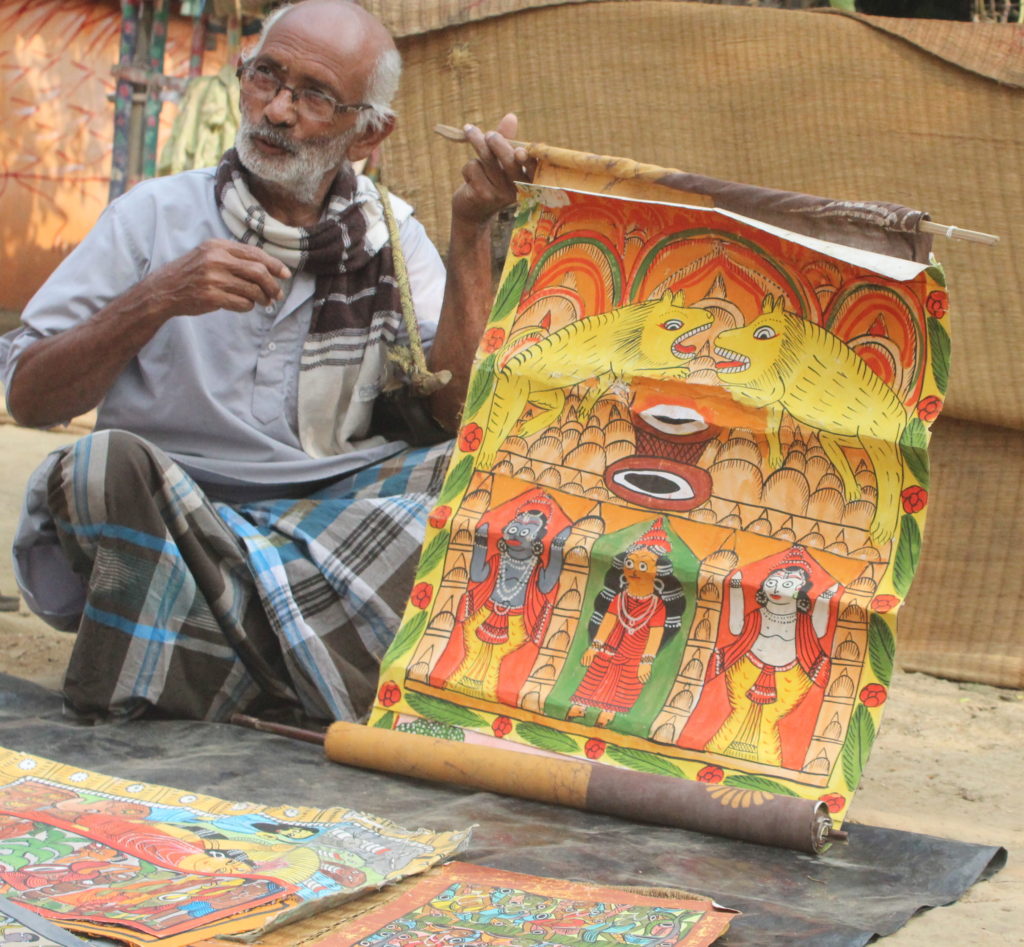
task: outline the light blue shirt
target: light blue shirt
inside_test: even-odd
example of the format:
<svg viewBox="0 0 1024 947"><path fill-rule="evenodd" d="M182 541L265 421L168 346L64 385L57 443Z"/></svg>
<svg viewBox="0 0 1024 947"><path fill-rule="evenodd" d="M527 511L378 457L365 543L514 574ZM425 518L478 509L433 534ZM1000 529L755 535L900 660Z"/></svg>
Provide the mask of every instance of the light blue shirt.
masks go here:
<svg viewBox="0 0 1024 947"><path fill-rule="evenodd" d="M403 446L378 437L355 443L353 451L317 460L303 452L296 432L299 359L312 314L314 277L300 271L288 282L284 301L242 313L220 310L200 316L181 316L170 319L125 367L99 406L96 429L126 429L161 447L200 484L227 499L285 492L289 486L334 478L394 454ZM214 197L214 169L203 169L140 183L108 207L87 237L62 263L24 309L21 327L0 340L3 385L8 392L21 354L37 340L72 328L127 291L155 269L180 258L210 238L233 239L221 218ZM428 347L436 331L444 288L444 267L421 224L408 214L398 213L399 231L423 342Z"/></svg>

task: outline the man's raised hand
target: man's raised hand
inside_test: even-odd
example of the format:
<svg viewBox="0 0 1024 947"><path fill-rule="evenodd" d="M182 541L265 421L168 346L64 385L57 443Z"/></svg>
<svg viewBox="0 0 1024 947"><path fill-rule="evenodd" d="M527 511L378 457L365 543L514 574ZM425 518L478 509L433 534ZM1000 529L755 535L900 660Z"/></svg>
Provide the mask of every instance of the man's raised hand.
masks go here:
<svg viewBox="0 0 1024 947"><path fill-rule="evenodd" d="M484 224L504 207L515 202L515 181L529 180L536 165L522 146L514 146L508 139L514 139L518 129L518 119L514 113L508 113L498 123L496 129L485 133L472 124L464 126L466 138L478 155L465 164L462 170L463 182L453 196L453 218L468 223Z"/></svg>

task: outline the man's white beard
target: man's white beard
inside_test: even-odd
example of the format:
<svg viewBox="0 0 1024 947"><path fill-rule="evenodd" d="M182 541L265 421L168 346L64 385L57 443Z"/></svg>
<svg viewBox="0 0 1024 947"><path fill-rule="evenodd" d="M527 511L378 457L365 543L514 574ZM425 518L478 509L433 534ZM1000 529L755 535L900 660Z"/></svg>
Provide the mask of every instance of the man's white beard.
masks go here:
<svg viewBox="0 0 1024 947"><path fill-rule="evenodd" d="M299 203L310 204L316 200L324 176L345 163L348 147L357 132L354 128L336 137L295 142L285 131L267 124L254 125L243 113L235 142L235 146L241 163L252 176L290 195ZM265 155L252 140L257 135L262 139L286 151L281 155Z"/></svg>

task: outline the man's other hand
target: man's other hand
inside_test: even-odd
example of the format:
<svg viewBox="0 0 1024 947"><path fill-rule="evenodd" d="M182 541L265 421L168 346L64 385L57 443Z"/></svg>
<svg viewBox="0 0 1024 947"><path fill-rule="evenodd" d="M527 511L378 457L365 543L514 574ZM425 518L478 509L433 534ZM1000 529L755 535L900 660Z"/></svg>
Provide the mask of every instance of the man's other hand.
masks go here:
<svg viewBox="0 0 1024 947"><path fill-rule="evenodd" d="M473 125L466 125L464 129L467 140L478 155L463 166L462 173L464 181L454 193L452 207L454 220L475 224L484 224L502 209L516 201L515 181L530 180L536 163L522 146L514 146L508 139L514 139L518 130L518 119L514 113L508 113L499 122L495 130L485 133Z"/></svg>
<svg viewBox="0 0 1024 947"><path fill-rule="evenodd" d="M268 305L284 297L280 281L291 277L291 272L284 264L256 246L225 239L208 240L188 253L151 274L138 289L152 294L157 307L169 315L198 315L221 309L237 312L246 312L258 305Z"/></svg>

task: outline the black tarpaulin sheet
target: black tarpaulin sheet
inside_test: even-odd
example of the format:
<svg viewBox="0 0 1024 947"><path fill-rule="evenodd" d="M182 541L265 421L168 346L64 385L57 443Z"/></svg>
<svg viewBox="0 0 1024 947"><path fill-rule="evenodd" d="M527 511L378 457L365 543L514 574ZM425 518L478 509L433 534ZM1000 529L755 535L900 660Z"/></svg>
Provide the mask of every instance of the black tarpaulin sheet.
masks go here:
<svg viewBox="0 0 1024 947"><path fill-rule="evenodd" d="M507 870L611 884L684 889L701 893L743 912L720 943L732 947L775 944L853 947L899 929L917 910L956 901L971 884L998 871L1007 857L1004 849L849 823L849 840L818 857L484 793L430 785L329 763L315 746L228 725L156 720L90 727L62 719L60 696L12 676L0 674L0 745L123 778L147 781L237 800L316 806L343 805L388 817L404 825L446 829L477 825L464 860Z"/></svg>

